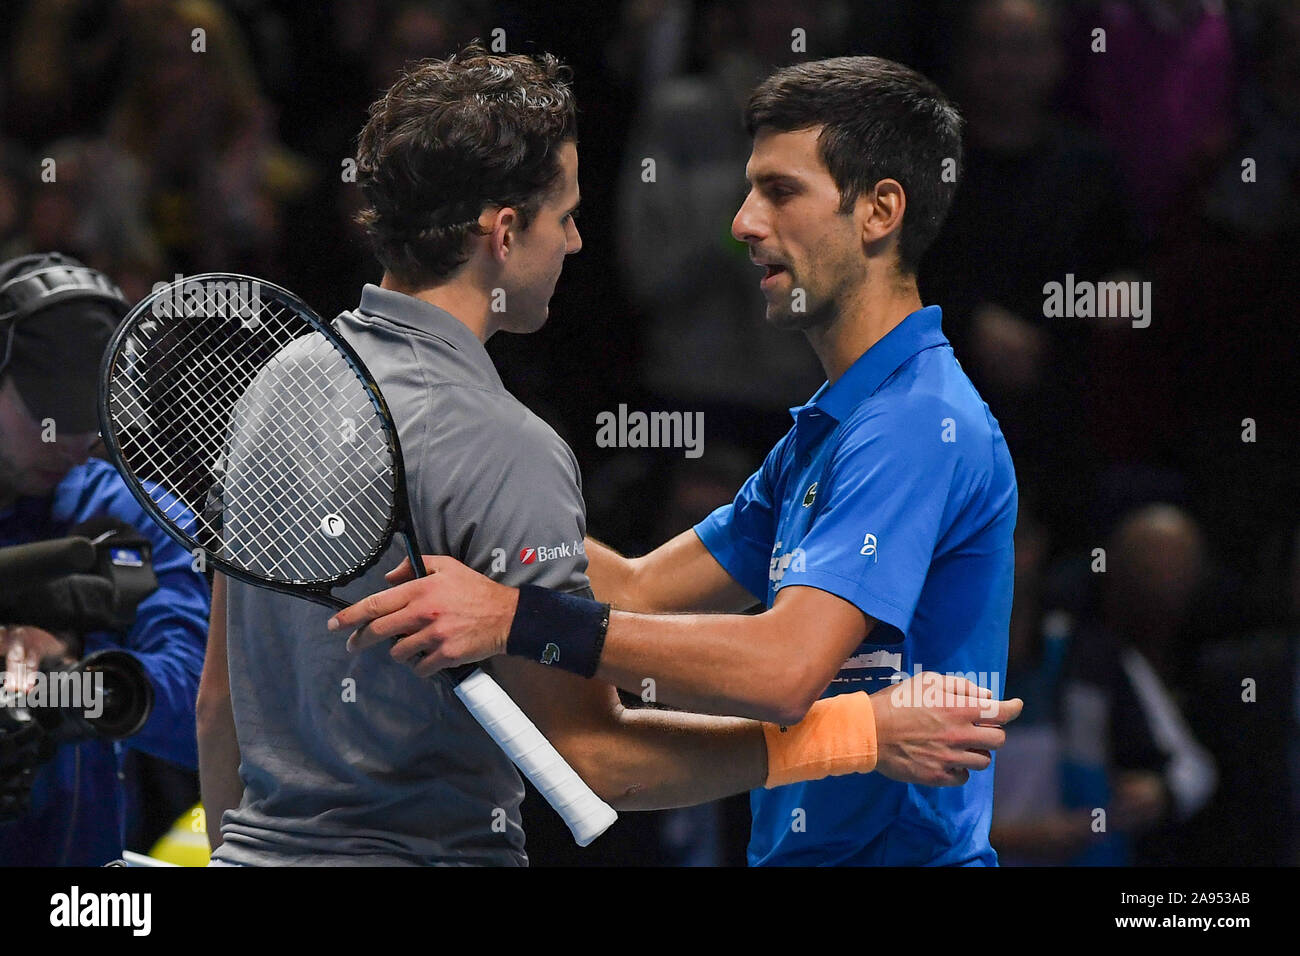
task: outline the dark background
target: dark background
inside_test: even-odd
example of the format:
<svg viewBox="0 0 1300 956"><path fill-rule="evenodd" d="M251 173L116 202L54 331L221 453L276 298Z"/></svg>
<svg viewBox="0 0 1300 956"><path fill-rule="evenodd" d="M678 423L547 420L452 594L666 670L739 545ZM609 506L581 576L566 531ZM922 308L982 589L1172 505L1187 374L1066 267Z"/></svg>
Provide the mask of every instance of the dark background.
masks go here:
<svg viewBox="0 0 1300 956"><path fill-rule="evenodd" d="M673 388L663 363L715 362L754 336L762 315L741 305L714 315L683 312L668 285L645 280L662 254L715 232L721 257L731 213L707 224L669 217L653 235L627 207L625 187L646 155L688 172L714 151L739 204L744 157L718 144L737 142L741 112L721 95L724 74L752 83L779 64L841 54L878 54L910 64L941 84L968 116L967 172L947 225L920 272L922 299L943 306L948 337L1007 434L1038 548L1034 612L1066 606L1081 624L1112 625L1085 567L1122 518L1148 502L1168 502L1197 526L1202 545L1195 584L1157 667L1220 768L1215 798L1138 855L1137 862L1296 862L1297 576L1297 249L1300 244L1300 16L1294 3L1113 2L1068 4L931 2L687 2L457 3L102 0L7 0L0 34L0 258L56 247L112 274L133 300L176 272L245 271L287 285L328 316L356 304L362 284L381 276L354 223L359 191L342 175L370 103L405 61L444 54L501 28L509 52L552 51L573 67L580 112L583 252L568 260L545 329L529 337L499 335L488 345L510 390L555 426L581 460L592 534L632 553L646 550L726 501L812 392L802 371L764 381L760 401L742 374L720 373L712 393ZM590 851L574 851L553 817L533 799L525 813L533 862L740 862L747 823L744 798L698 814L630 814ZM1044 282L1121 276L1153 283L1151 327L1045 319ZM619 407L707 411L705 455L596 447L596 414ZM143 846L193 781L150 767L141 776L154 795L136 841ZM654 338L684 319L707 324L718 354L674 355ZM697 127L677 166L657 132ZM1256 676L1267 691L1253 708L1237 700L1241 675ZM190 52L193 27L206 29L207 53ZM1094 28L1107 30L1108 51L1092 52ZM806 51L789 49L793 29L806 31ZM1244 157L1256 160L1256 181L1240 178ZM43 161L53 158L58 179L42 182ZM681 303L699 302L681 279Z"/></svg>

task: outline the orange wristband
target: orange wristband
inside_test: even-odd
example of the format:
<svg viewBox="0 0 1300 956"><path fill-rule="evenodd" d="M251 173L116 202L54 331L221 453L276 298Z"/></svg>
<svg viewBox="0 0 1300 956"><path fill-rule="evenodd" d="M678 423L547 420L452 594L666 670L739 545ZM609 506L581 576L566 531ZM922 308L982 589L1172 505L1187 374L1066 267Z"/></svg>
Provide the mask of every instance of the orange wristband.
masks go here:
<svg viewBox="0 0 1300 956"><path fill-rule="evenodd" d="M799 723L786 727L770 723L762 723L767 747L768 771L764 787L769 788L836 775L871 772L875 769L878 749L874 713L868 693L860 691L818 700Z"/></svg>

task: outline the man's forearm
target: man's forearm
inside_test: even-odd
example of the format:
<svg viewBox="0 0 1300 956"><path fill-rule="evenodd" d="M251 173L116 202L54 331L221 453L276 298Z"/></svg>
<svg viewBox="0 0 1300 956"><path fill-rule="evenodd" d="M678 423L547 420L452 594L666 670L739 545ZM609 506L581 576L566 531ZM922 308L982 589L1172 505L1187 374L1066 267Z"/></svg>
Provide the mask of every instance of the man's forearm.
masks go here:
<svg viewBox="0 0 1300 956"><path fill-rule="evenodd" d="M578 754L581 767L592 775L607 798L623 809L650 809L695 804L754 789L849 773L864 773L876 770L878 759L877 714L880 701L857 692L819 701L802 723L788 728L748 720L663 711L629 710L616 705L608 720L586 722L589 730L578 729L567 749ZM576 740L586 740L585 746L572 746Z"/></svg>
<svg viewBox="0 0 1300 956"><path fill-rule="evenodd" d="M1022 701L998 702L964 678L925 673L869 696L861 692L838 695L815 702L802 722L787 727L741 719L621 708L611 691L612 707L597 705L581 717L542 729L595 791L620 809L650 809L704 802L744 790L841 774L877 771L897 781L933 787L965 784L970 772L988 768L990 752L1005 743L1003 725L1018 716ZM572 682L572 676L548 670L547 677ZM909 703L921 696L934 702L923 707Z"/></svg>
<svg viewBox="0 0 1300 956"><path fill-rule="evenodd" d="M622 706L613 687L520 659L501 657L491 661L490 672L564 758L598 795L621 809L652 809L697 804L762 786L767 776L767 744L761 726L752 720Z"/></svg>
<svg viewBox="0 0 1300 956"><path fill-rule="evenodd" d="M609 605L533 586L511 587L495 582L447 556L425 556L426 577L410 581L408 564L389 574L389 581L406 581L389 590L371 595L330 618L328 629L356 628L347 641L354 653L388 638L398 638L389 653L423 677L450 666L502 656L551 664L582 677L594 677L641 694L646 677L657 682L656 699L688 711L748 717L786 724L798 722L876 623L849 601L814 587L786 587L770 609L758 615L609 612ZM660 612L703 605L714 610L747 606L749 592L725 572L690 531L674 540L682 549L696 551L696 569L652 601Z"/></svg>
<svg viewBox="0 0 1300 956"><path fill-rule="evenodd" d="M588 560L588 575L596 599L620 609L648 613L705 612L737 612L754 606L758 601L718 563L692 529L678 535L646 555L629 559L591 537L586 538L585 549Z"/></svg>
<svg viewBox="0 0 1300 956"><path fill-rule="evenodd" d="M714 717L668 711L619 708L615 726L592 742L599 751L600 773L614 807L621 810L650 810L699 804L762 787L767 774L767 759L763 732L757 722L743 719Z"/></svg>
<svg viewBox="0 0 1300 956"><path fill-rule="evenodd" d="M195 707L201 796L205 812L206 828L210 847L214 850L222 844L221 823L225 810L237 807L242 800L243 788L239 775L240 754L230 692L226 640L226 579L218 573L214 576L207 648Z"/></svg>
<svg viewBox="0 0 1300 956"><path fill-rule="evenodd" d="M639 606L633 596L631 588L634 570L633 561L593 538L587 537L585 541L585 551L588 563L587 573L593 593L598 600L616 607L632 610L649 610Z"/></svg>
<svg viewBox="0 0 1300 956"><path fill-rule="evenodd" d="M221 821L225 811L239 806L243 793L243 786L239 776L240 753L236 735L232 708L228 697L214 702L201 702L198 720L198 747L201 799L204 807L209 845L214 851L221 843Z"/></svg>
<svg viewBox="0 0 1300 956"><path fill-rule="evenodd" d="M637 694L645 690L647 678L654 682L656 700L698 713L737 715L781 723L796 723L833 675L820 673L789 641L781 641L771 633L776 621L769 615L702 614L650 615L615 611L611 616L596 677Z"/></svg>

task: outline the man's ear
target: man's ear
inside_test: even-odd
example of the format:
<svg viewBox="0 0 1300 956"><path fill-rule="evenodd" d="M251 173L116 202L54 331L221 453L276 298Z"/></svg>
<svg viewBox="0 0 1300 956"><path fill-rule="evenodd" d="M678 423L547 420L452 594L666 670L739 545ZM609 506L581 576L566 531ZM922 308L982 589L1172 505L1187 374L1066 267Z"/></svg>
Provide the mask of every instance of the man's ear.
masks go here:
<svg viewBox="0 0 1300 956"><path fill-rule="evenodd" d="M890 244L897 245L906 208L906 197L902 185L895 179L882 179L869 193L859 196L855 213L859 219L863 246L869 256L883 255Z"/></svg>
<svg viewBox="0 0 1300 956"><path fill-rule="evenodd" d="M480 217L479 222L486 236L493 259L500 264L504 263L517 239L519 224L519 214L513 206L488 208Z"/></svg>
<svg viewBox="0 0 1300 956"><path fill-rule="evenodd" d="M859 197L858 204L861 214L863 243L873 243L897 231L900 227L906 207L906 198L902 185L895 179L884 179L877 183L871 192Z"/></svg>

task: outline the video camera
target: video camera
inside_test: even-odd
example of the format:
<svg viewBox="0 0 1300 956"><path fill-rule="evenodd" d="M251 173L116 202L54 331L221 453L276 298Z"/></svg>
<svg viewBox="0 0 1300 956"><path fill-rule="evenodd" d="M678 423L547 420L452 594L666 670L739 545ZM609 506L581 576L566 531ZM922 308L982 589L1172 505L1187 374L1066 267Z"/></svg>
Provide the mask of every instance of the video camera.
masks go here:
<svg viewBox="0 0 1300 956"><path fill-rule="evenodd" d="M84 633L103 630L125 632L133 623L138 604L157 589L150 542L131 526L114 518L96 518L74 528L68 537L0 549L0 624ZM52 658L43 659L33 687L0 691L0 822L25 814L36 770L52 758L60 745L92 739L124 739L140 731L153 707L153 688L140 661L125 650L99 650L71 664ZM0 674L7 664L0 658Z"/></svg>

